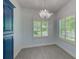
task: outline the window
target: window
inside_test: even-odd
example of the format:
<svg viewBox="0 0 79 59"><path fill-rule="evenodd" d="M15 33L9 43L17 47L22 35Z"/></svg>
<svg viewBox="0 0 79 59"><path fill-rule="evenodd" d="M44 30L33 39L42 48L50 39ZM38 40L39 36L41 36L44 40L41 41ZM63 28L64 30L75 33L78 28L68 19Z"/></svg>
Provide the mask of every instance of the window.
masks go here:
<svg viewBox="0 0 79 59"><path fill-rule="evenodd" d="M65 38L65 19L63 19L59 21L59 36L63 38L64 40Z"/></svg>
<svg viewBox="0 0 79 59"><path fill-rule="evenodd" d="M48 36L48 21L44 20L33 20L33 36L36 37L44 37Z"/></svg>
<svg viewBox="0 0 79 59"><path fill-rule="evenodd" d="M64 19L59 20L59 36L65 40L72 43L75 43L75 36L76 38L75 33L76 32L75 29L76 25L75 24L75 17L71 16L69 16Z"/></svg>
<svg viewBox="0 0 79 59"><path fill-rule="evenodd" d="M75 41L75 18L71 16L70 16L66 18L66 40Z"/></svg>

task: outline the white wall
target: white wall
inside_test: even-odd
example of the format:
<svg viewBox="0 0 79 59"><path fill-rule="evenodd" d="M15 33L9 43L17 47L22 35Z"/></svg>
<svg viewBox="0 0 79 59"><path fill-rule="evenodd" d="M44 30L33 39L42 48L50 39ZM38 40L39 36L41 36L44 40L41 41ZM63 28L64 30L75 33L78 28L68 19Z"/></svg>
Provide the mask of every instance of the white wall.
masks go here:
<svg viewBox="0 0 79 59"><path fill-rule="evenodd" d="M65 42L61 39L58 37L58 28L59 24L58 26L58 20L67 16L74 15L75 17L76 13L76 9L75 11L76 7L76 3L75 0L71 0L70 2L61 9L60 9L56 15L56 21L57 27L54 29L57 29L56 33L57 31L56 37L57 35L56 40L57 38L57 44L62 48L68 52L70 54L75 57L77 56L75 56L76 54L76 49L74 45L70 45L70 44Z"/></svg>
<svg viewBox="0 0 79 59"><path fill-rule="evenodd" d="M44 38L40 39L33 38L33 32L32 34L33 29L32 31L33 27L31 26L33 26L32 22L34 19L39 20L37 19L41 19L38 14L39 11L30 9L22 9L22 15L23 25L24 29L23 27L24 31L23 29L24 33L24 34L23 38L24 36L23 43L23 48L33 47L37 46L44 45L54 44L55 42L54 33L55 35L54 31L54 27L53 29L54 21L53 23L54 19L54 16L51 17L48 22L49 24L48 25L49 29L48 27L49 32L48 30L49 34L48 38Z"/></svg>
<svg viewBox="0 0 79 59"><path fill-rule="evenodd" d="M22 24L21 13L21 9L19 5L16 0L11 0L11 1L14 5L16 8L14 8L14 58L16 56L21 49L22 47L22 41L23 37L21 36L23 35L22 32L23 34L22 29L23 25Z"/></svg>

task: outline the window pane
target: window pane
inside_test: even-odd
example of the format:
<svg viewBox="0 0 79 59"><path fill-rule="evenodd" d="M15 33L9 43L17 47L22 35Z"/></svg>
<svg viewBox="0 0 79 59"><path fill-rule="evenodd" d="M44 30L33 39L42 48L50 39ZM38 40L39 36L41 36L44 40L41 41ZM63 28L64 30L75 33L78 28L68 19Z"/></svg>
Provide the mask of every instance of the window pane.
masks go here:
<svg viewBox="0 0 79 59"><path fill-rule="evenodd" d="M48 22L46 20L42 20L42 36L48 36Z"/></svg>
<svg viewBox="0 0 79 59"><path fill-rule="evenodd" d="M70 16L66 18L66 39L71 41L75 41L75 18L72 16Z"/></svg>
<svg viewBox="0 0 79 59"><path fill-rule="evenodd" d="M41 37L41 21L37 20L38 21L34 21L33 24L34 25L33 28L33 33L34 37Z"/></svg>
<svg viewBox="0 0 79 59"><path fill-rule="evenodd" d="M61 19L60 21L59 19L59 35L61 38L65 38L65 19Z"/></svg>

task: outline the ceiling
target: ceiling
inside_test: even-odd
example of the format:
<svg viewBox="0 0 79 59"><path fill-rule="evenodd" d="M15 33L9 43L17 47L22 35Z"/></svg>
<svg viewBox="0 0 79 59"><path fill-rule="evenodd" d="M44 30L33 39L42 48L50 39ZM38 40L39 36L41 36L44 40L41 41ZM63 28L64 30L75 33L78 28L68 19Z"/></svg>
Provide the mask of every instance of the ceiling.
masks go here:
<svg viewBox="0 0 79 59"><path fill-rule="evenodd" d="M19 3L21 7L26 8L37 9L35 10L45 9L45 8L51 11L55 12L56 11L64 5L66 4L71 0L17 0Z"/></svg>

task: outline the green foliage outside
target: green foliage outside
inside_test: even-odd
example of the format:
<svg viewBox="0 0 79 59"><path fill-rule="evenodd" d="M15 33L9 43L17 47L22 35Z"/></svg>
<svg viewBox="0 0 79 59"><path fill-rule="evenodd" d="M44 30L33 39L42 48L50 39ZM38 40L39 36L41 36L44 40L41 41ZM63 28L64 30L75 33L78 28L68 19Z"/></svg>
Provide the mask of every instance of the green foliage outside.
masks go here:
<svg viewBox="0 0 79 59"><path fill-rule="evenodd" d="M73 31L75 28L75 21L74 17L70 16L66 18L66 30L69 31Z"/></svg>
<svg viewBox="0 0 79 59"><path fill-rule="evenodd" d="M68 31L73 31L75 27L75 21L73 16L70 16L65 19L63 19L60 21L61 27L61 31L64 32L65 30Z"/></svg>
<svg viewBox="0 0 79 59"><path fill-rule="evenodd" d="M33 24L33 35L35 36L39 36L47 34L48 30L48 25L47 21L41 20L40 21L38 20L36 21L34 21Z"/></svg>
<svg viewBox="0 0 79 59"><path fill-rule="evenodd" d="M60 27L59 31L60 29L59 34L60 32L59 36L60 36L67 39L68 40L75 41L75 18L73 16L69 16L64 19L60 20L59 25L59 29Z"/></svg>
<svg viewBox="0 0 79 59"><path fill-rule="evenodd" d="M62 19L60 25L61 23L61 32L64 32L65 30L65 19Z"/></svg>

